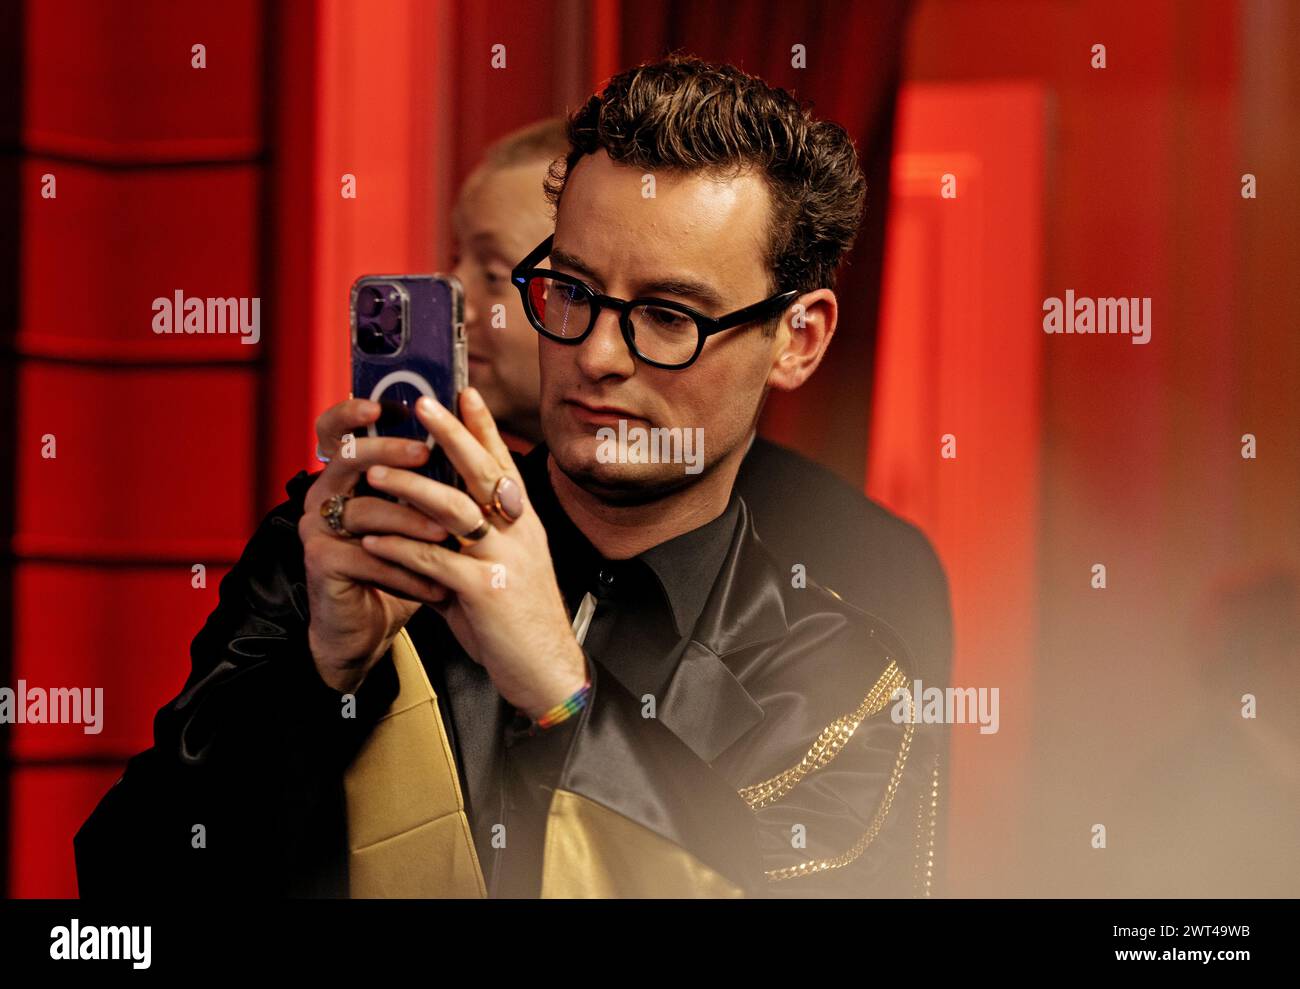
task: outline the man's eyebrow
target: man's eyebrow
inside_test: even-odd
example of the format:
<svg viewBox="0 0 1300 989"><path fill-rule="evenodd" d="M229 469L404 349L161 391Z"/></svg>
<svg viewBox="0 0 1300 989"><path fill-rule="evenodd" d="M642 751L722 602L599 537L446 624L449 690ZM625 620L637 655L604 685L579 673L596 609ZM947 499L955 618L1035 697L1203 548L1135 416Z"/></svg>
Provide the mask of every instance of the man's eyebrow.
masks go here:
<svg viewBox="0 0 1300 989"><path fill-rule="evenodd" d="M571 269L586 278L600 284L600 278L591 267L574 255L559 249L553 249L550 254L550 259L553 265L559 265Z"/></svg>
<svg viewBox="0 0 1300 989"><path fill-rule="evenodd" d="M674 295L693 299L705 306L712 307L720 307L723 301L719 294L710 285L689 279L673 278L664 278L642 283L636 294L640 296L655 295ZM595 282L600 283L599 277L591 267L579 258L562 250L553 250L550 255L552 263L570 269Z"/></svg>
<svg viewBox="0 0 1300 989"><path fill-rule="evenodd" d="M716 308L721 306L722 300L715 290L703 283L687 279L662 279L643 284L641 294L666 294L690 298L708 308Z"/></svg>

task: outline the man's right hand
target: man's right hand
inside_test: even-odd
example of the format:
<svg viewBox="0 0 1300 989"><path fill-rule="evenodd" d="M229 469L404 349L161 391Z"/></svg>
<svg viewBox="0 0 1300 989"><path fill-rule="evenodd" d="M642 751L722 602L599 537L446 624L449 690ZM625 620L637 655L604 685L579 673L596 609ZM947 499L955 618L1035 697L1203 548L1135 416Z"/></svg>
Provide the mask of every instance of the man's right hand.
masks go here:
<svg viewBox="0 0 1300 989"><path fill-rule="evenodd" d="M308 490L298 528L304 554L310 612L309 645L318 671L326 684L339 691L354 692L370 669L386 653L394 637L422 604L443 601L450 593L436 583L376 557L361 547L359 536L369 533L404 535L428 542L446 540L448 531L417 510L375 496L353 497L346 501L340 521L344 530L359 538L347 538L332 531L320 508L333 495L351 495L365 470L373 464L413 469L428 459L429 450L421 441L365 436L365 427L377 420L381 410L377 402L351 398L326 410L315 423L321 452L331 460ZM353 457L341 456L347 433L355 436Z"/></svg>

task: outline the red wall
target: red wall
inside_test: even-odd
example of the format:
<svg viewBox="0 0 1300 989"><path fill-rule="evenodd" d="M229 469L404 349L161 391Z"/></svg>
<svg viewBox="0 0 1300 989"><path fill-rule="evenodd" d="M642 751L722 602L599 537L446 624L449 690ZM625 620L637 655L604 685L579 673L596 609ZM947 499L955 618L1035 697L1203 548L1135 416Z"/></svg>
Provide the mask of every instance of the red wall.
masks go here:
<svg viewBox="0 0 1300 989"><path fill-rule="evenodd" d="M261 240L267 153L261 113L264 99L262 7L248 0L223 4L41 2L21 7L22 60L16 322L6 332L14 409L12 576L12 649L3 680L8 685L104 687L104 731L88 736L77 726L14 726L7 730L9 777L8 890L17 896L73 894L70 837L131 754L151 744L151 712L175 694L184 679L186 644L215 602L216 584L241 547L258 510L255 399L265 380L264 349L230 336L164 337L151 332L152 300L180 289L197 296L258 296L263 288ZM208 68L191 69L191 44L206 44ZM206 566L206 588L193 588L191 566ZM43 175L55 176L57 198L42 197ZM42 457L46 435L54 436L55 458Z"/></svg>
<svg viewBox="0 0 1300 989"><path fill-rule="evenodd" d="M1294 766L1300 742L1294 699L1300 644L1300 398L1299 279L1300 78L1291 51L1300 32L1300 11L1292 4L926 0L911 25L905 86L950 92L948 106L901 116L900 150L930 152L932 167L992 184L1040 157L1040 176L1022 183L964 230L982 194L942 202L931 185L931 247L886 282L885 293L920 281L929 322L914 307L884 318L878 381L911 381L927 413L909 421L897 407L876 407L871 488L923 524L936 540L953 582L958 684L1002 687L1002 729L996 737L956 732L951 857L958 891L996 895L1279 895L1300 877L1300 852L1262 837L1281 826L1271 795L1296 791L1273 759ZM1135 346L1125 337L1047 336L1042 329L1042 301L1071 289L1080 295L1151 297L1151 343ZM962 102L998 88L1043 93L1044 107L1026 106L1018 122ZM914 332L943 346L886 357L892 336ZM968 441L954 462L940 462L937 432L950 430ZM1261 782L1259 803L1225 796L1225 781ZM979 280L951 279L952 260L973 255ZM1271 713L1246 723L1239 712L1246 692ZM1029 213L1042 215L1038 235L1006 236ZM897 210L890 244L908 242L906 210ZM1107 825L1112 841L1101 853L1089 841L1094 824ZM1007 278L1033 273L1032 292L1009 292ZM1258 199L1242 198L1242 173L1257 175ZM1007 136L1007 129L1043 134L1041 148ZM1008 162L974 153L991 136ZM1240 456L1245 432L1258 437L1258 458ZM1107 566L1107 588L1090 585L1095 563ZM1106 45L1107 67L1091 67L1094 44ZM945 304L965 293L969 303L953 319ZM1014 406L1018 413L999 424L989 415Z"/></svg>

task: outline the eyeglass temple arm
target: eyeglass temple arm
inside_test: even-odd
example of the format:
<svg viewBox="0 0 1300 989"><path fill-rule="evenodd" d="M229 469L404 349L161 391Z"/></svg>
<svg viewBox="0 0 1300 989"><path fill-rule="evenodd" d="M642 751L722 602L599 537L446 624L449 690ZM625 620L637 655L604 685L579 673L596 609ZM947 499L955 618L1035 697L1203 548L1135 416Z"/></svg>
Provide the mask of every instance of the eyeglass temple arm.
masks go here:
<svg viewBox="0 0 1300 989"><path fill-rule="evenodd" d="M790 290L737 311L720 320L712 322L708 329L704 331L703 336L709 336L751 321L759 317L782 310L801 294L798 290Z"/></svg>

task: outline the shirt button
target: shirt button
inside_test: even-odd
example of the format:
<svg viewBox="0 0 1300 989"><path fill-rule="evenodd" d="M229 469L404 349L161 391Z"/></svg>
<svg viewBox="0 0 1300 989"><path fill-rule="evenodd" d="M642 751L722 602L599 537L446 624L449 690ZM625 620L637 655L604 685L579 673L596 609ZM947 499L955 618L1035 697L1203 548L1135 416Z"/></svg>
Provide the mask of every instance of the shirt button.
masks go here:
<svg viewBox="0 0 1300 989"><path fill-rule="evenodd" d="M610 569L603 569L599 571L598 578L604 588L612 588L615 580L614 572Z"/></svg>

